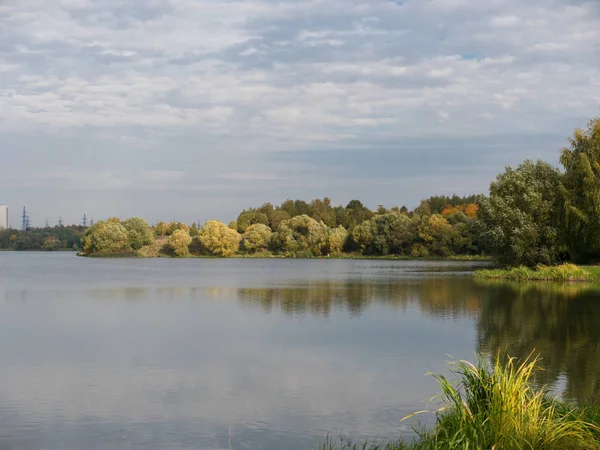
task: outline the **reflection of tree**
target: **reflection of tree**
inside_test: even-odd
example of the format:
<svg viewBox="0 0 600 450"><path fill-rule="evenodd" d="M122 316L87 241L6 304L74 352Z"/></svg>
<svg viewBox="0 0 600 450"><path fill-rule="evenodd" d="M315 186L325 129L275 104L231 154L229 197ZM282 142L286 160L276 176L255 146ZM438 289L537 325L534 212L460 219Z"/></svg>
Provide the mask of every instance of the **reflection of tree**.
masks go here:
<svg viewBox="0 0 600 450"><path fill-rule="evenodd" d="M554 284L485 283L487 293L481 312L478 328L479 351L494 354L500 351L520 358L525 357L533 350L541 356L541 365L545 370L539 374L538 381L545 384L555 383L562 375L566 377L565 397L582 402L589 401L600 401L600 328L597 321L600 316L599 289L588 286L573 284L564 285Z"/></svg>
<svg viewBox="0 0 600 450"><path fill-rule="evenodd" d="M354 315L360 315L367 305L374 303L383 304L396 308L404 308L412 305L437 316L462 316L476 313L479 308L479 299L482 295L477 293L477 287L468 279L439 278L426 280L409 280L398 282L362 282L357 280L347 281L326 281L271 288L242 288L238 290L238 298L244 303L258 306L267 311L271 311L275 307L288 314L304 314L308 313L318 316L328 316L333 309L345 309Z"/></svg>

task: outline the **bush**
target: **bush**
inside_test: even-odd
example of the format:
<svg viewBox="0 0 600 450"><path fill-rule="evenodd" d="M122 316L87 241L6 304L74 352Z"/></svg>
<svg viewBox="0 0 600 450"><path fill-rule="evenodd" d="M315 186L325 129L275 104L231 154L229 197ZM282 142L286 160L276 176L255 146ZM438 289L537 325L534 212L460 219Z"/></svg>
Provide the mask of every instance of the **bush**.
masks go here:
<svg viewBox="0 0 600 450"><path fill-rule="evenodd" d="M184 230L178 229L173 232L168 241L168 244L172 249L176 256L185 256L189 254L189 245L191 244L192 240L188 232Z"/></svg>
<svg viewBox="0 0 600 450"><path fill-rule="evenodd" d="M326 248L328 239L328 227L322 222L318 222L306 215L300 215L284 221L280 223L276 237L276 243L281 250L294 254L305 252L310 252L312 256L320 256Z"/></svg>
<svg viewBox="0 0 600 450"><path fill-rule="evenodd" d="M239 249L242 238L240 234L223 223L218 221L211 220L206 222L204 226L198 231L198 239L203 248L207 250L211 254L226 257L235 254Z"/></svg>
<svg viewBox="0 0 600 450"><path fill-rule="evenodd" d="M590 274L582 268L573 264L567 263L556 266L538 266L535 270L525 266L520 266L507 269L498 269L480 270L476 272L476 277L480 278L497 279L505 279L519 281L533 281L537 280L544 281L558 281L562 282L571 281L584 281L590 279Z"/></svg>
<svg viewBox="0 0 600 450"><path fill-rule="evenodd" d="M269 226L262 224L255 224L249 226L243 234L243 246L245 250L251 253L254 253L259 250L263 250L268 248L271 242L272 236L273 234Z"/></svg>
<svg viewBox="0 0 600 450"><path fill-rule="evenodd" d="M131 248L137 250L146 245L151 245L154 239L152 231L147 223L143 218L137 217L132 217L120 223L127 230L129 244Z"/></svg>
<svg viewBox="0 0 600 450"><path fill-rule="evenodd" d="M344 227L340 226L339 227L328 230L326 252L327 254L335 256L340 254L344 248L345 245L348 238L348 233Z"/></svg>
<svg viewBox="0 0 600 450"><path fill-rule="evenodd" d="M129 240L128 233L121 223L116 222L114 219L109 222L100 221L87 229L83 236L83 249L85 254L120 252L127 249Z"/></svg>

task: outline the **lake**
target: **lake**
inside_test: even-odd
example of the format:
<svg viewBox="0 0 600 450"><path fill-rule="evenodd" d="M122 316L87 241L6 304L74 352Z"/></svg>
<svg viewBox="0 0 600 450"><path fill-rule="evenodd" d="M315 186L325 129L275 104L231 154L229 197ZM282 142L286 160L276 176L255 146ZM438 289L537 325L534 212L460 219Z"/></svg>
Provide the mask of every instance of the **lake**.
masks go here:
<svg viewBox="0 0 600 450"><path fill-rule="evenodd" d="M404 261L241 259L82 259L70 253L16 253L0 252L0 449L265 449L310 450L328 434L361 437L392 437L411 432L412 421L400 422L408 413L437 406L429 401L438 391L434 378L426 374L444 372L449 361L459 358L473 359L475 352L497 353L500 349L522 358L535 349L543 357L539 381L550 384L567 399L580 402L600 401L600 292L588 285L515 284L473 280L472 271L484 263ZM433 416L423 415L419 420L427 422Z"/></svg>

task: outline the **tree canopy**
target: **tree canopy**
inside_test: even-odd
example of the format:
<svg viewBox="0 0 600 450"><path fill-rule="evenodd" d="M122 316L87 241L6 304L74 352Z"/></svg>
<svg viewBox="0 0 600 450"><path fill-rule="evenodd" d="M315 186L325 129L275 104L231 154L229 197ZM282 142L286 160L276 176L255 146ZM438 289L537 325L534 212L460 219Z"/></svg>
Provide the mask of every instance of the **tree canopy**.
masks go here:
<svg viewBox="0 0 600 450"><path fill-rule="evenodd" d="M557 217L559 204L558 191L560 180L560 174L557 169L542 161L526 161L514 169L509 167L490 185L490 196L481 203L479 214L482 226L482 238L493 255L502 263L508 265L520 265L553 264L559 260L561 250Z"/></svg>

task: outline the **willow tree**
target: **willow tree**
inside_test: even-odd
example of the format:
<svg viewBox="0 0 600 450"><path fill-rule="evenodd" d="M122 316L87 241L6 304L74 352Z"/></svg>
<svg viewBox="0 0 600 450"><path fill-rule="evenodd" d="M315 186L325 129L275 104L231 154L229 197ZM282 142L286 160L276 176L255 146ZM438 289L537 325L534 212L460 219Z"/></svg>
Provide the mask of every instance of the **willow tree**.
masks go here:
<svg viewBox="0 0 600 450"><path fill-rule="evenodd" d="M569 139L570 147L562 149L561 162L565 170L561 191L564 200L563 215L563 223L565 238L571 256L574 260L584 262L600 259L600 117L589 122L587 130L576 129L572 138Z"/></svg>
<svg viewBox="0 0 600 450"><path fill-rule="evenodd" d="M321 256L326 249L328 241L328 227L322 222L318 222L307 215L299 215L280 223L276 237L276 243L281 250L292 253L298 253L309 252L315 256Z"/></svg>
<svg viewBox="0 0 600 450"><path fill-rule="evenodd" d="M489 197L481 201L479 213L482 230L481 238L485 243L490 253L505 265L521 265L534 266L538 264L552 264L559 260L561 250L557 212L560 206L559 192L560 173L546 162L540 161L535 162L527 160L515 169L507 167L505 172L497 176L497 180L491 183Z"/></svg>
<svg viewBox="0 0 600 450"><path fill-rule="evenodd" d="M242 237L237 231L233 230L223 223L215 220L208 220L198 232L198 239L202 246L210 253L214 255L226 257L235 254L239 249Z"/></svg>
<svg viewBox="0 0 600 450"><path fill-rule="evenodd" d="M368 220L363 222L355 227L352 232L352 238L360 247L364 253L369 254L386 255L392 253L407 253L416 236L416 222L406 214L393 212L381 215L377 215Z"/></svg>
<svg viewBox="0 0 600 450"><path fill-rule="evenodd" d="M185 256L189 254L189 247L192 242L192 238L189 233L185 230L181 229L176 229L173 233L168 240L168 244L177 256Z"/></svg>
<svg viewBox="0 0 600 450"><path fill-rule="evenodd" d="M251 253L255 253L257 251L267 249L270 245L273 233L270 227L264 224L257 223L249 226L243 234L243 246L245 250Z"/></svg>
<svg viewBox="0 0 600 450"><path fill-rule="evenodd" d="M132 217L120 223L128 232L128 239L130 247L136 250L145 245L151 245L154 240L152 231L147 223L143 218L137 217Z"/></svg>
<svg viewBox="0 0 600 450"><path fill-rule="evenodd" d="M339 226L335 228L329 228L328 231L327 238L326 253L330 255L339 255L343 250L345 245L348 238L348 232L343 226Z"/></svg>
<svg viewBox="0 0 600 450"><path fill-rule="evenodd" d="M87 229L82 238L84 253L88 255L94 253L104 253L120 252L127 249L129 239L127 231L122 224L113 220L109 222L99 221Z"/></svg>

